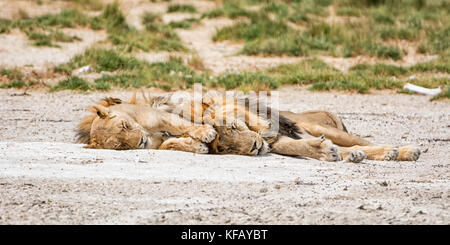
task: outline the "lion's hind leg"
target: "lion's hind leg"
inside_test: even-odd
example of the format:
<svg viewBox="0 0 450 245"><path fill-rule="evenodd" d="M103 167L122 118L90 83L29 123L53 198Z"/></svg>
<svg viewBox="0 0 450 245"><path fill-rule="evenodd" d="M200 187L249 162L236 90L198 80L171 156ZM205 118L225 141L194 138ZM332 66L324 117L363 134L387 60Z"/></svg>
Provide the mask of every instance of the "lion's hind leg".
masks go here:
<svg viewBox="0 0 450 245"><path fill-rule="evenodd" d="M209 149L207 145L198 140L188 137L182 137L178 138L170 138L162 143L160 147L158 148L161 150L172 150L189 152L196 153L200 153L205 154L209 152Z"/></svg>
<svg viewBox="0 0 450 245"><path fill-rule="evenodd" d="M324 161L337 161L341 160L337 147L329 140L328 140L323 137L314 138L298 139L293 139L282 135L278 141L272 144L271 152L283 155L298 156L308 157Z"/></svg>
<svg viewBox="0 0 450 245"><path fill-rule="evenodd" d="M343 159L347 159L351 156L348 156L356 151L360 151L364 153L367 157L367 159L372 160L385 161L396 160L398 155L399 155L399 151L398 148L392 146L384 145L374 145L370 146L361 146L343 147L339 147L339 151Z"/></svg>
<svg viewBox="0 0 450 245"><path fill-rule="evenodd" d="M339 147L339 151L343 159L351 158L355 151L359 151L364 153L367 155L367 159L371 160L386 161L417 161L421 153L420 149L418 147L411 145L407 146L397 147L386 145L373 145L371 146L363 146L343 147Z"/></svg>

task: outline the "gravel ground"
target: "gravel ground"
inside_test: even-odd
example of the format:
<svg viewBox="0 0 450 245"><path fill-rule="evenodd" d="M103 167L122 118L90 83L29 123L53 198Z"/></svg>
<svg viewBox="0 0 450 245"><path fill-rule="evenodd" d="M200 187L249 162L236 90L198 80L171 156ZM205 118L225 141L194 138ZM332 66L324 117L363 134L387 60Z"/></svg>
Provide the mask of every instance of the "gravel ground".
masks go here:
<svg viewBox="0 0 450 245"><path fill-rule="evenodd" d="M449 159L450 133L450 105L448 101L429 102L427 97L395 94L384 92L368 95L332 93L311 93L300 87L291 87L280 90L281 108L298 112L310 109L325 109L335 112L342 117L350 131L377 143L402 144L415 144L428 151L416 162L390 162L366 161L357 164L340 162L334 163L273 155L254 157L227 155L201 155L183 152L148 150L118 151L83 149L81 145L74 143L74 128L81 117L86 114L85 107L108 95L113 95L126 99L131 92L120 92L79 94L71 92L46 93L29 91L30 96L22 96L20 90L0 90L0 224L450 224L450 163Z"/></svg>

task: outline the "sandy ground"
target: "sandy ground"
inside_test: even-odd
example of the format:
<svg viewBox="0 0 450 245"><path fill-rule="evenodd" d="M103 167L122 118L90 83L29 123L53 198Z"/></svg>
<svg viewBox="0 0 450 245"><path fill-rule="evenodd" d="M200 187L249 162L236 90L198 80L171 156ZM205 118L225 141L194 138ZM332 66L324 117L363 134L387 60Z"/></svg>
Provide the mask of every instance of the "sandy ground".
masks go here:
<svg viewBox="0 0 450 245"><path fill-rule="evenodd" d="M0 67L5 67L10 68L17 67L30 66L37 71L45 71L49 68L69 61L74 56L81 53L95 43L106 39L106 33L103 31L95 31L88 29L70 29L69 28L60 30L69 35L81 38L81 41L77 41L69 43L58 42L57 44L61 46L61 48L53 47L41 47L31 46L30 42L24 34L18 30L14 30L10 33L0 35Z"/></svg>
<svg viewBox="0 0 450 245"><path fill-rule="evenodd" d="M450 122L450 105L448 101L429 102L427 97L395 94L383 92L370 95L331 93L311 93L300 87L281 88L280 99L281 108L298 112L310 109L325 109L333 111L343 118L349 130L374 142L396 144L415 144L428 151L416 162L390 162L366 161L358 164L339 162L334 163L275 155L256 157L225 155L203 155L181 152L149 150L119 151L83 149L81 145L74 143L74 129L80 117L86 114L85 107L107 95L113 95L126 99L131 92L76 94L69 92L50 93L30 92L31 96L20 96L21 90L0 90L0 224L296 224L450 224Z"/></svg>
<svg viewBox="0 0 450 245"><path fill-rule="evenodd" d="M42 1L43 4L38 4L38 1L32 0L0 0L0 18L4 18L9 19L22 17L21 16L20 12L23 12L30 17L34 17L39 16L46 14L55 14L67 8L73 7L73 5L70 1L66 1L52 0L51 1L45 0Z"/></svg>

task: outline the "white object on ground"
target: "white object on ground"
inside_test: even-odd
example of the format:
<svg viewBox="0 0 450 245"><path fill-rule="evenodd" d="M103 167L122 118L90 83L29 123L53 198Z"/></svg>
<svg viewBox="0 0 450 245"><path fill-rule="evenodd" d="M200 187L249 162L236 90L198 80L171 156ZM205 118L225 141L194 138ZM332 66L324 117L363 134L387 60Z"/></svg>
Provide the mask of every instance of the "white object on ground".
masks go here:
<svg viewBox="0 0 450 245"><path fill-rule="evenodd" d="M89 65L85 65L87 66L84 66L73 72L75 74L87 73L87 72L91 71L91 66Z"/></svg>
<svg viewBox="0 0 450 245"><path fill-rule="evenodd" d="M431 89L429 89L419 86L408 83L406 84L405 84L403 88L412 92L428 95L434 96L440 93L441 93L441 88Z"/></svg>

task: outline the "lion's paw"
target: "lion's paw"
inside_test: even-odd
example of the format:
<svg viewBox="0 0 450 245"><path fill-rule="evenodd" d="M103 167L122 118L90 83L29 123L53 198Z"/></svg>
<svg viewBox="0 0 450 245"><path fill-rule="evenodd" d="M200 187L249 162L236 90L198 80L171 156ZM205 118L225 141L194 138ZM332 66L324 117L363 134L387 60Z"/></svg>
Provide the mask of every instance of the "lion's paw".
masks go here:
<svg viewBox="0 0 450 245"><path fill-rule="evenodd" d="M420 157L421 151L418 147L411 145L407 146L404 146L399 148L399 152L398 156L396 160L401 161L416 161Z"/></svg>
<svg viewBox="0 0 450 245"><path fill-rule="evenodd" d="M203 143L198 142L200 143L194 147L195 151L195 153L203 154L207 154L209 151L209 149L207 145Z"/></svg>
<svg viewBox="0 0 450 245"><path fill-rule="evenodd" d="M205 143L209 143L214 140L217 134L217 133L214 128L210 125L206 124L199 126L194 130L190 132L190 136L201 141Z"/></svg>
<svg viewBox="0 0 450 245"><path fill-rule="evenodd" d="M319 160L326 161L340 161L341 159L339 154L338 149L331 141L326 139L323 136L318 138L321 142L319 146L319 151L321 156L320 156Z"/></svg>
<svg viewBox="0 0 450 245"><path fill-rule="evenodd" d="M357 150L355 151L351 151L345 159L346 162L349 162L358 163L362 161L367 158L367 155L362 151Z"/></svg>
<svg viewBox="0 0 450 245"><path fill-rule="evenodd" d="M385 161L389 161L396 160L399 153L399 150L397 148L393 148L385 152L384 157L383 155L383 160Z"/></svg>

